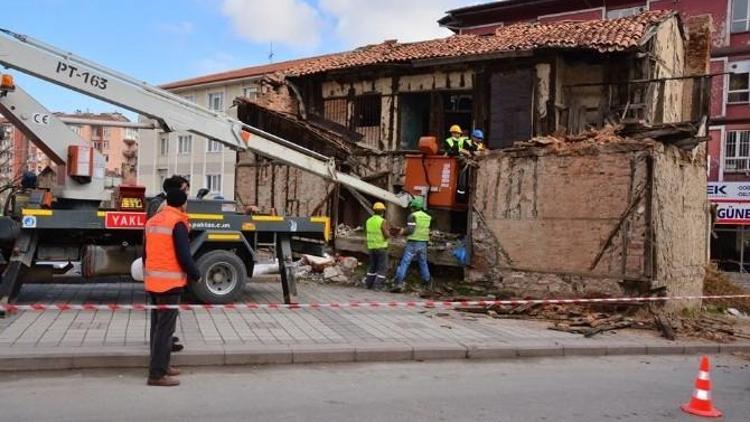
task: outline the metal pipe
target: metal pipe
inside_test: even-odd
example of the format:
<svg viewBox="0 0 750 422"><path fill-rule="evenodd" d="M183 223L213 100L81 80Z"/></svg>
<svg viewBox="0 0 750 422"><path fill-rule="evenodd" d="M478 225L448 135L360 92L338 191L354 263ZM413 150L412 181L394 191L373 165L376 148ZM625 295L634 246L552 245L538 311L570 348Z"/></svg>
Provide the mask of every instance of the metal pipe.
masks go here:
<svg viewBox="0 0 750 422"><path fill-rule="evenodd" d="M126 128L147 129L156 129L159 127L153 123L149 123L117 121L71 117L58 116L61 121L67 124L78 125L101 126Z"/></svg>

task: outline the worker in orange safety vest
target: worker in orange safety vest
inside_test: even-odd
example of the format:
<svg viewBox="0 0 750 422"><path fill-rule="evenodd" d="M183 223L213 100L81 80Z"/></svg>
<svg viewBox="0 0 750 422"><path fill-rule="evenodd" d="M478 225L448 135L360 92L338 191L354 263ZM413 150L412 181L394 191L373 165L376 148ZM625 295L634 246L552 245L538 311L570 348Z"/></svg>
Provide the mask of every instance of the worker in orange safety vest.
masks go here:
<svg viewBox="0 0 750 422"><path fill-rule="evenodd" d="M153 303L157 305L177 305L188 280L200 280L200 274L193 260L190 252L188 216L185 212L187 194L180 189L170 189L166 195L166 206L146 222L143 260L144 264L144 281L145 289L150 295ZM179 386L179 380L174 378L180 371L169 365L171 355L172 341L178 314L178 309L152 310L151 355L147 385L160 386Z"/></svg>

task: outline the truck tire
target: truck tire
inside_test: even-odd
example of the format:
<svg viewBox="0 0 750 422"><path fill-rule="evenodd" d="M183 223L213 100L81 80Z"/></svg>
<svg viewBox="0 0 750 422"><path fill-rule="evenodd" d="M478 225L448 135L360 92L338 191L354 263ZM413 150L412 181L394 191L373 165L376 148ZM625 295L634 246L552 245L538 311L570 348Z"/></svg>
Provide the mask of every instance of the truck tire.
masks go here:
<svg viewBox="0 0 750 422"><path fill-rule="evenodd" d="M199 281L191 283L190 290L202 303L221 304L231 303L241 298L247 279L247 274L245 265L241 258L230 252L222 250L215 250L198 257L196 264L202 276Z"/></svg>

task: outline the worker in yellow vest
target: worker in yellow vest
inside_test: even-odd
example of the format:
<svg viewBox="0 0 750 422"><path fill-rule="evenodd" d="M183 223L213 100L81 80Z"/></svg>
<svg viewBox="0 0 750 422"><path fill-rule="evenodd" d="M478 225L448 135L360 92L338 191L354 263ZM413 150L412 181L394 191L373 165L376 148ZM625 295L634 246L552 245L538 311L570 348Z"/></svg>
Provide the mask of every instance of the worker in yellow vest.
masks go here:
<svg viewBox="0 0 750 422"><path fill-rule="evenodd" d="M404 281L408 270L413 259L417 258L422 283L425 288L431 287L431 277L428 265L427 256L427 248L430 237L430 228L432 217L424 211L424 199L421 197L414 197L410 203L410 208L412 212L408 217L407 222L407 228L402 230L403 234L407 235L407 243L401 260L396 272L394 283L395 285L391 292L402 292L404 289Z"/></svg>
<svg viewBox="0 0 750 422"><path fill-rule="evenodd" d="M390 225L384 217L386 206L381 202L376 202L373 207L374 214L365 222L367 249L368 247L370 262L365 282L367 289L381 290L384 288L388 270L388 252L390 232Z"/></svg>
<svg viewBox="0 0 750 422"><path fill-rule="evenodd" d="M146 222L143 259L144 265L144 287L151 297L152 303L158 305L178 305L182 292L188 280L200 280L200 272L196 267L190 250L188 217L185 212L187 199L187 194L179 189L170 189L166 194L166 206ZM179 309L155 309L151 315L154 320L151 335L151 353L147 385L158 386L179 386L179 380L173 377L180 374L178 369L169 366L172 346L172 341Z"/></svg>
<svg viewBox="0 0 750 422"><path fill-rule="evenodd" d="M450 136L443 141L443 150L445 155L453 157L465 154L469 154L473 147L471 139L463 135L463 131L459 125L452 125L449 130Z"/></svg>

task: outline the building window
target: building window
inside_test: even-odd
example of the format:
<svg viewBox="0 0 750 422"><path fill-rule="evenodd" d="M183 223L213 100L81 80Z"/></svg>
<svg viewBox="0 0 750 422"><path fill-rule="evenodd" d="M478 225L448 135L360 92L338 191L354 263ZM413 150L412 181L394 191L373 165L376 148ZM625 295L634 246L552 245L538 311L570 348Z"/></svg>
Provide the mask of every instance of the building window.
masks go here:
<svg viewBox="0 0 750 422"><path fill-rule="evenodd" d="M103 135L105 139L109 139L111 136L111 128L107 127L103 128Z"/></svg>
<svg viewBox="0 0 750 422"><path fill-rule="evenodd" d="M160 155L164 156L168 155L169 151L169 141L168 136L165 135L160 138Z"/></svg>
<svg viewBox="0 0 750 422"><path fill-rule="evenodd" d="M166 169L157 169L157 175L159 188L160 190L163 185L164 180L168 177L168 170Z"/></svg>
<svg viewBox="0 0 750 422"><path fill-rule="evenodd" d="M750 0L732 0L732 20L730 32L734 33L741 32L745 32L750 30Z"/></svg>
<svg viewBox="0 0 750 422"><path fill-rule="evenodd" d="M724 167L726 172L745 172L750 171L750 130L743 130L741 131L728 131L726 139L724 153Z"/></svg>
<svg viewBox="0 0 750 422"><path fill-rule="evenodd" d="M727 100L728 103L746 103L750 101L750 73L733 73L729 75L729 86Z"/></svg>
<svg viewBox="0 0 750 422"><path fill-rule="evenodd" d="M68 127L75 133L80 136L81 134L81 127L77 125L72 125Z"/></svg>
<svg viewBox="0 0 750 422"><path fill-rule="evenodd" d="M374 95L365 95L354 98L352 121L352 127L363 127L380 126L381 112L381 96L378 94Z"/></svg>
<svg viewBox="0 0 750 422"><path fill-rule="evenodd" d="M615 19L637 15L646 11L646 8L643 6L634 7L626 8L621 9L607 10L606 17L608 20Z"/></svg>
<svg viewBox="0 0 750 422"><path fill-rule="evenodd" d="M210 192L212 194L221 195L222 191L222 175L213 174L215 175L206 175L206 187Z"/></svg>
<svg viewBox="0 0 750 422"><path fill-rule="evenodd" d="M247 98L248 99L256 99L258 94L258 90L257 86L251 86L247 87L243 87L243 97Z"/></svg>
<svg viewBox="0 0 750 422"><path fill-rule="evenodd" d="M223 144L217 141L213 140L208 140L207 145L207 152L221 152L223 149Z"/></svg>
<svg viewBox="0 0 750 422"><path fill-rule="evenodd" d="M184 155L185 154L190 154L192 150L192 135L182 135L178 137L178 154Z"/></svg>
<svg viewBox="0 0 750 422"><path fill-rule="evenodd" d="M208 96L209 109L216 111L223 111L224 109L223 102L224 98L224 94L220 92L215 93L209 93Z"/></svg>

